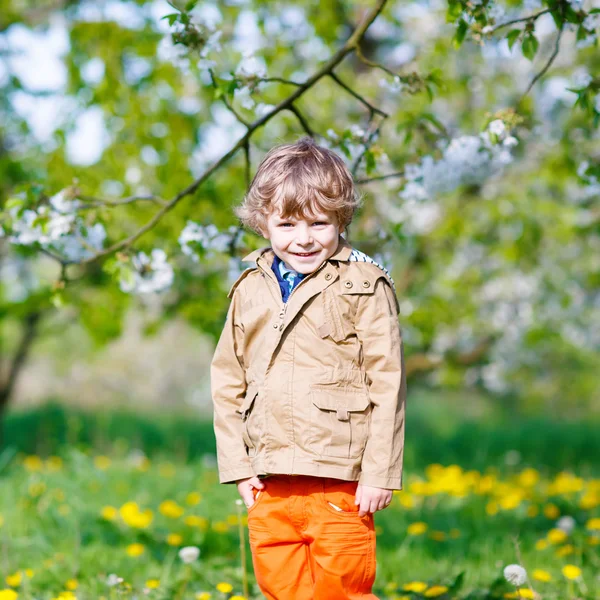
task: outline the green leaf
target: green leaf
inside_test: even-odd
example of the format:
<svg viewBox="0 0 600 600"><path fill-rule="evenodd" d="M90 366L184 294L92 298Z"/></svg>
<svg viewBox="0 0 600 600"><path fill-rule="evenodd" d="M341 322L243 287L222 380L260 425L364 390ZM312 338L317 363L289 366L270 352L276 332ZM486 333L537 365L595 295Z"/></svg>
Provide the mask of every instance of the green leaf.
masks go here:
<svg viewBox="0 0 600 600"><path fill-rule="evenodd" d="M507 34L506 38L508 42L509 49L512 50L512 48L515 43L519 37L521 33L521 29L513 29Z"/></svg>
<svg viewBox="0 0 600 600"><path fill-rule="evenodd" d="M343 141L340 141L338 145L339 147L348 159L352 159L352 155L347 146Z"/></svg>
<svg viewBox="0 0 600 600"><path fill-rule="evenodd" d="M372 151L370 149L365 152L366 168L366 172L367 174L371 174L376 168L376 162L375 157Z"/></svg>
<svg viewBox="0 0 600 600"><path fill-rule="evenodd" d="M188 12L192 10L193 10L197 3L197 0L191 0L186 4L185 9Z"/></svg>
<svg viewBox="0 0 600 600"><path fill-rule="evenodd" d="M468 24L462 18L458 25L457 30L453 38L453 44L455 48L459 48L464 40L468 29Z"/></svg>
<svg viewBox="0 0 600 600"><path fill-rule="evenodd" d="M536 53L539 46L539 42L535 36L531 33L524 38L522 45L522 50L525 57L531 61L535 56Z"/></svg>
<svg viewBox="0 0 600 600"><path fill-rule="evenodd" d="M554 21L557 28L560 29L562 24L563 19L561 14L558 9L555 9L550 11L550 13Z"/></svg>

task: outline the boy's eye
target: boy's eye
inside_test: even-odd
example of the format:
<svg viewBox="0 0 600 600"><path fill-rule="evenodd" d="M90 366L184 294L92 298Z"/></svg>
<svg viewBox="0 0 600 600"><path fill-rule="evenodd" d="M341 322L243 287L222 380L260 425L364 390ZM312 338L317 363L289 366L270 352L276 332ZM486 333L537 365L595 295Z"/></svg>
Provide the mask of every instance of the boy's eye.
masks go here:
<svg viewBox="0 0 600 600"><path fill-rule="evenodd" d="M327 225L327 223L323 221L318 221L313 224L317 225Z"/></svg>

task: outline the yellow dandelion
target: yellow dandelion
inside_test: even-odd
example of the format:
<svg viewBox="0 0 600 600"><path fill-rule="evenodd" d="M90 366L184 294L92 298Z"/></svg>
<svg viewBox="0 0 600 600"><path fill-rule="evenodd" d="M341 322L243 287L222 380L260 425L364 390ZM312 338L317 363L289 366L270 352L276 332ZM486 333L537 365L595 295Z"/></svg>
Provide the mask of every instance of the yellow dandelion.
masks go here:
<svg viewBox="0 0 600 600"><path fill-rule="evenodd" d="M561 557L566 556L573 553L575 550L574 546L570 544L564 544L566 545L559 547L555 552L556 557Z"/></svg>
<svg viewBox="0 0 600 600"><path fill-rule="evenodd" d="M535 545L535 549L538 550L543 550L547 548L548 546L548 540L544 539L540 539L536 541Z"/></svg>
<svg viewBox="0 0 600 600"><path fill-rule="evenodd" d="M511 599L516 598L518 597L516 592L507 592L503 594L503 597L506 598Z"/></svg>
<svg viewBox="0 0 600 600"><path fill-rule="evenodd" d="M531 518L536 517L539 513L539 508L535 505L529 505L527 509L527 516Z"/></svg>
<svg viewBox="0 0 600 600"><path fill-rule="evenodd" d="M388 594L395 591L396 590L398 586L397 582L393 581L390 581L385 585L384 590Z"/></svg>
<svg viewBox="0 0 600 600"><path fill-rule="evenodd" d="M171 518L178 518L182 516L185 510L175 502L171 500L166 500L159 505L159 512L165 516Z"/></svg>
<svg viewBox="0 0 600 600"><path fill-rule="evenodd" d="M219 533L226 533L229 529L229 525L224 521L216 521L212 526L213 530Z"/></svg>
<svg viewBox="0 0 600 600"><path fill-rule="evenodd" d="M200 592L195 594L195 600L210 600L211 596L212 595L208 592Z"/></svg>
<svg viewBox="0 0 600 600"><path fill-rule="evenodd" d="M216 589L220 592L226 594L230 593L232 591L233 587L230 583L225 582L221 582L216 585Z"/></svg>
<svg viewBox="0 0 600 600"><path fill-rule="evenodd" d="M533 569L532 575L533 579L543 582L549 582L553 579L550 573L544 570L539 569L535 569L534 571Z"/></svg>
<svg viewBox="0 0 600 600"><path fill-rule="evenodd" d="M142 544L138 543L134 543L129 545L128 545L126 549L127 554L132 557L137 557L141 555L145 552L145 546Z"/></svg>
<svg viewBox="0 0 600 600"><path fill-rule="evenodd" d="M233 526L238 524L238 519L237 515L228 515L226 520L229 525Z"/></svg>
<svg viewBox="0 0 600 600"><path fill-rule="evenodd" d="M594 531L600 531L600 518L591 518L586 522L585 527L586 529Z"/></svg>
<svg viewBox="0 0 600 600"><path fill-rule="evenodd" d="M46 466L49 471L60 471L63 465L63 461L60 457L56 456L51 456L47 459L46 464Z"/></svg>
<svg viewBox="0 0 600 600"><path fill-rule="evenodd" d="M414 522L409 525L407 529L408 535L421 535L427 531L428 525L424 522Z"/></svg>
<svg viewBox="0 0 600 600"><path fill-rule="evenodd" d="M498 513L499 508L498 507L498 503L494 501L491 501L486 504L485 510L488 515L492 516Z"/></svg>
<svg viewBox="0 0 600 600"><path fill-rule="evenodd" d="M243 596L237 595L232 595L229 600L245 600L247 599Z"/></svg>
<svg viewBox="0 0 600 600"><path fill-rule="evenodd" d="M136 502L127 502L119 509L119 513L123 521L124 522L131 527L138 528L145 528L149 526L153 519L153 512L149 509L142 511Z"/></svg>
<svg viewBox="0 0 600 600"><path fill-rule="evenodd" d="M569 564L562 567L562 572L565 577L572 580L579 578L581 576L582 572L580 568L574 565Z"/></svg>
<svg viewBox="0 0 600 600"><path fill-rule="evenodd" d="M201 501L202 499L202 495L197 492L190 492L186 497L186 504L190 506L194 506L198 505Z"/></svg>
<svg viewBox="0 0 600 600"><path fill-rule="evenodd" d="M29 485L28 492L29 490L29 495L34 498L42 495L46 490L46 484L42 482L37 482Z"/></svg>
<svg viewBox="0 0 600 600"><path fill-rule="evenodd" d="M446 533L443 531L431 531L429 535L430 538L436 541L444 541L446 538Z"/></svg>
<svg viewBox="0 0 600 600"><path fill-rule="evenodd" d="M175 466L171 463L164 463L159 466L159 474L161 477L170 478L174 477L176 474L176 470Z"/></svg>
<svg viewBox="0 0 600 600"><path fill-rule="evenodd" d="M586 541L590 545L599 545L600 543L600 536L589 536Z"/></svg>
<svg viewBox="0 0 600 600"><path fill-rule="evenodd" d="M39 456L35 455L28 455L23 460L23 465L25 469L31 472L38 471L42 470L43 466L42 460Z"/></svg>
<svg viewBox="0 0 600 600"><path fill-rule="evenodd" d="M178 546L182 544L183 540L183 539L182 535L176 533L172 533L168 535L166 540L168 545L174 546Z"/></svg>
<svg viewBox="0 0 600 600"><path fill-rule="evenodd" d="M528 588L519 588L518 591L518 596L522 598L524 598L528 600L533 600L535 597L534 593Z"/></svg>
<svg viewBox="0 0 600 600"><path fill-rule="evenodd" d="M448 587L441 585L433 585L424 592L424 596L429 598L436 597L440 596L448 591Z"/></svg>
<svg viewBox="0 0 600 600"><path fill-rule="evenodd" d="M402 587L406 591L411 591L417 593L421 593L426 590L428 586L425 582L418 581L414 581L406 584Z"/></svg>
<svg viewBox="0 0 600 600"><path fill-rule="evenodd" d="M155 589L159 587L160 585L160 581L156 579L148 579L145 584L147 588L151 589Z"/></svg>
<svg viewBox="0 0 600 600"><path fill-rule="evenodd" d="M14 573L6 576L5 580L7 585L11 587L18 587L21 585L22 581L22 575L21 571L18 571Z"/></svg>
<svg viewBox="0 0 600 600"><path fill-rule="evenodd" d="M201 527L203 523L204 519L200 517L195 515L190 515L184 518L184 524L190 527Z"/></svg>
<svg viewBox="0 0 600 600"><path fill-rule="evenodd" d="M0 592L0 600L17 600L18 596L18 594L12 590L10 589L1 589Z"/></svg>
<svg viewBox="0 0 600 600"><path fill-rule="evenodd" d="M101 513L102 518L106 520L111 521L115 520L117 518L118 512L116 508L112 506L105 506L101 509Z"/></svg>
<svg viewBox="0 0 600 600"><path fill-rule="evenodd" d="M69 591L73 591L77 589L78 585L78 584L77 580L73 579L69 579L65 584L65 586Z"/></svg>
<svg viewBox="0 0 600 600"><path fill-rule="evenodd" d="M101 455L94 457L94 463L95 467L99 470L107 470L111 465L111 459L105 456Z"/></svg>
<svg viewBox="0 0 600 600"><path fill-rule="evenodd" d="M547 538L550 543L557 544L561 543L567 539L568 535L563 529L553 528L547 533Z"/></svg>
<svg viewBox="0 0 600 600"><path fill-rule="evenodd" d="M560 512L559 507L552 503L549 503L544 506L543 511L544 516L545 516L549 519L556 519L560 514Z"/></svg>
<svg viewBox="0 0 600 600"><path fill-rule="evenodd" d="M25 575L29 578L32 578L34 575L34 571L30 568L28 568L24 570Z"/></svg>

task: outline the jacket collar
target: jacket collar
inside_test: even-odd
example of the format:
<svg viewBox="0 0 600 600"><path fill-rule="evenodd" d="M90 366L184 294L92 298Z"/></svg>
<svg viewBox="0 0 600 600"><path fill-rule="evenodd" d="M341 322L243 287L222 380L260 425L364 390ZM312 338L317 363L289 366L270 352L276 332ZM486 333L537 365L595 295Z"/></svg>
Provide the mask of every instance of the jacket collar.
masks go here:
<svg viewBox="0 0 600 600"><path fill-rule="evenodd" d="M338 246L335 252L328 260L348 261L348 260L353 249L351 245L347 241L347 240L340 235L339 237ZM270 258L268 261L271 265L274 254L270 246L269 246L254 250L254 251L242 258L242 262L256 262L258 258L264 255L271 254Z"/></svg>

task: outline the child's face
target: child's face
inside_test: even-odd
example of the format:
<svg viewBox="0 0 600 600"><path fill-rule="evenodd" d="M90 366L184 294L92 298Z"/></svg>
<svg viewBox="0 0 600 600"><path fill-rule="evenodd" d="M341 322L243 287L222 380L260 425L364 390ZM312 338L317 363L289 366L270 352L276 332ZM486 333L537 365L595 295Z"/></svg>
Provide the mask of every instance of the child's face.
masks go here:
<svg viewBox="0 0 600 600"><path fill-rule="evenodd" d="M343 231L339 226L334 213L319 212L309 219L295 217L286 219L282 219L278 210L274 210L269 216L266 222L266 231L263 229L263 236L270 241L274 253L290 267L300 273L307 274L312 273L327 259L334 254L338 246L339 236Z"/></svg>

